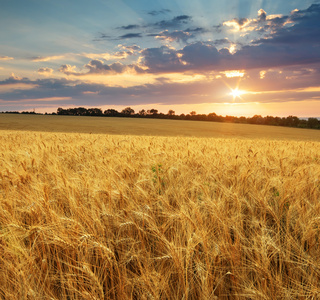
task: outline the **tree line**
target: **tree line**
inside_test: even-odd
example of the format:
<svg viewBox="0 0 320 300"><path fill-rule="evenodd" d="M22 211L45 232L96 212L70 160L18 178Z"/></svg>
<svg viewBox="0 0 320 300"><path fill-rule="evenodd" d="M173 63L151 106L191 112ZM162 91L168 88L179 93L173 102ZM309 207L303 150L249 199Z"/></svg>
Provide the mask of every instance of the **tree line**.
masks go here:
<svg viewBox="0 0 320 300"><path fill-rule="evenodd" d="M206 121L235 123L252 124L282 126L302 128L307 128L320 129L320 121L316 118L301 119L296 116L280 117L267 116L263 117L260 115L255 115L252 117L221 116L213 112L208 114L198 114L194 111L192 111L188 114L184 114L176 115L174 110L169 110L167 114L162 113L155 109L147 110L143 109L137 112L129 106L120 111L113 109L102 110L98 108L89 108L79 107L77 108L71 108L67 109L57 108L57 114L60 115L95 116L114 117L148 118L164 119L185 120Z"/></svg>
<svg viewBox="0 0 320 300"><path fill-rule="evenodd" d="M127 107L120 111L113 109L108 109L103 111L99 108L90 108L78 107L76 108L67 108L69 109L58 108L56 113L51 114L56 115L93 116L108 117L119 117L142 118L168 119L181 120L205 121L250 124L267 125L305 128L320 129L320 121L316 118L299 119L297 116L279 117L268 116L264 117L260 115L255 115L251 117L220 116L213 112L208 114L198 114L194 111L192 111L188 114L183 114L177 115L174 110L169 110L167 114L162 113L155 109L147 110L143 109L136 113L131 107ZM2 113L21 114L40 114L38 113L25 111L21 112L15 111L7 111Z"/></svg>

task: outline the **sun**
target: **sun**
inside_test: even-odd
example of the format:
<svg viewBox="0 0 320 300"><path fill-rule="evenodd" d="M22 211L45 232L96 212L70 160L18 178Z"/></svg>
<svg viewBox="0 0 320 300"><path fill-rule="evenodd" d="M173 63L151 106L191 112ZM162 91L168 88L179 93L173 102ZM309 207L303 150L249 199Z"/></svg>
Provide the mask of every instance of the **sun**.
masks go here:
<svg viewBox="0 0 320 300"><path fill-rule="evenodd" d="M233 96L233 100L237 99L235 98L240 98L241 100L241 95L245 94L245 91L241 90L240 90L237 88L233 89L231 89L231 91L232 92L229 94Z"/></svg>

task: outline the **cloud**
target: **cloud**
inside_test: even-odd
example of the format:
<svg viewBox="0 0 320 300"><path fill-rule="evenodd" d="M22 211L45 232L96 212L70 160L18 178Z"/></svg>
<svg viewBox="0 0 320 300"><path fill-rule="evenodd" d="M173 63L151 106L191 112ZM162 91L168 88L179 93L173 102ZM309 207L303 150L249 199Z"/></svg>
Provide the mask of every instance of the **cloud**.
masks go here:
<svg viewBox="0 0 320 300"><path fill-rule="evenodd" d="M139 73L143 73L145 71L136 65L125 65L121 63L117 62L109 65L105 64L103 64L103 62L99 60L91 60L88 64L84 66L88 69L89 69L89 72L85 74L110 74L108 73L118 74L130 71L133 72Z"/></svg>
<svg viewBox="0 0 320 300"><path fill-rule="evenodd" d="M119 37L118 39L125 39L138 38L142 38L142 34L140 33L128 33L130 34L126 34Z"/></svg>
<svg viewBox="0 0 320 300"><path fill-rule="evenodd" d="M105 64L103 64L103 62L99 60L91 60L85 67L89 69L89 73L105 73L112 70L111 67Z"/></svg>
<svg viewBox="0 0 320 300"><path fill-rule="evenodd" d="M155 29L159 29L160 28L166 30L170 28L174 29L178 29L184 25L188 24L192 21L192 17L188 15L179 15L169 19L162 20L155 22L151 23L139 24L132 24L120 26L115 29L128 30L145 29L147 33L146 36L157 36L158 34L151 32ZM142 32L136 33L130 33L118 36L119 37L114 37L108 34L103 33L99 32L99 37L94 39L94 41L101 41L107 39L113 40L117 40L137 38L143 38ZM184 32L195 33L205 32L204 28L200 27L190 28L188 30L184 30ZM163 13L170 12L170 10L164 10L157 11L152 11L147 14L155 16Z"/></svg>
<svg viewBox="0 0 320 300"><path fill-rule="evenodd" d="M121 46L122 49L127 51L118 51L114 53L107 53L109 52L103 53L84 53L80 55L91 59L95 59L114 60L119 60L119 59L123 60L127 58L129 56L133 55L138 51L125 47L123 47Z"/></svg>
<svg viewBox="0 0 320 300"><path fill-rule="evenodd" d="M320 28L319 24L320 16L320 4L312 4L308 9L304 10L294 10L289 17L283 17L283 20L286 20L284 24L288 24L290 26L278 26L276 31L264 38L258 40L254 43L275 44L285 44L290 45L296 44L298 47L307 44L319 47L320 43Z"/></svg>
<svg viewBox="0 0 320 300"><path fill-rule="evenodd" d="M75 72L76 66L72 66L68 64L64 64L66 65L61 65L61 67L59 69L60 72L65 74L68 75L81 75L81 73L77 72L76 70Z"/></svg>
<svg viewBox="0 0 320 300"><path fill-rule="evenodd" d="M52 74L54 70L52 68L48 68L46 67L44 68L39 68L38 71L39 74L47 76Z"/></svg>
<svg viewBox="0 0 320 300"><path fill-rule="evenodd" d="M165 14L171 12L171 10L167 9L162 9L160 10L153 10L146 13L153 16L156 16L161 14Z"/></svg>
<svg viewBox="0 0 320 300"><path fill-rule="evenodd" d="M262 9L261 8L258 12L258 19L261 23L262 22L266 21L267 17L267 13Z"/></svg>
<svg viewBox="0 0 320 300"><path fill-rule="evenodd" d="M246 27L250 22L249 19L245 18L237 19L239 18L234 18L234 19L227 21L222 24L225 26L232 27L234 31L239 31Z"/></svg>
<svg viewBox="0 0 320 300"><path fill-rule="evenodd" d="M141 27L141 26L136 24L132 24L130 25L118 27L118 29L128 30L137 29Z"/></svg>
<svg viewBox="0 0 320 300"><path fill-rule="evenodd" d="M101 75L120 74L125 72L144 73L145 71L137 65L131 64L127 65L117 62L113 63L109 65L108 64L104 64L102 60L94 59L84 66L89 71L85 72L80 72L76 71L76 66L66 65L62 65L59 69L60 72L65 74L69 76L69 75L78 76L83 76L95 74L96 75Z"/></svg>
<svg viewBox="0 0 320 300"><path fill-rule="evenodd" d="M44 103L50 101L53 105L55 101L44 100L57 98L56 107L63 105L89 105L94 106L119 104L126 105L159 103L168 104L217 103L224 103L232 100L229 95L230 91L228 85L232 87L239 83L238 78L229 78L225 77L218 79L214 76L195 81L179 82L172 81L173 76L158 77L154 84L142 84L128 87L110 86L94 83L87 83L80 80L46 78L44 79L33 80L26 78L20 78L14 75L9 78L0 82L0 100L5 101L15 101L17 105L21 102L26 103L31 99L39 99L39 106L42 98ZM312 68L300 66L281 68L265 69L265 78L261 79L259 70L244 71L245 73L241 80L240 88L250 92L242 96L242 102L262 102L267 103L293 101L301 101L312 99L319 101L319 87L320 63ZM112 68L122 70L123 66L115 64ZM318 88L309 88L313 86Z"/></svg>
<svg viewBox="0 0 320 300"><path fill-rule="evenodd" d="M22 78L18 76L17 76L13 73L11 73L11 75L8 79L1 81L0 80L0 85L5 85L9 84L22 83L20 82L24 83L27 79L28 78Z"/></svg>
<svg viewBox="0 0 320 300"><path fill-rule="evenodd" d="M192 69L212 68L212 66L219 67L222 59L228 59L232 56L228 53L224 52L219 52L216 47L210 44L206 44L201 42L198 42L185 46L181 52L182 58L187 64Z"/></svg>
<svg viewBox="0 0 320 300"><path fill-rule="evenodd" d="M256 69L263 69L283 66L302 65L320 62L320 29L318 25L320 17L320 5L313 4L307 10L296 10L287 16L270 16L261 8L256 19L232 19L230 24L241 31L249 30L253 41L247 45L240 41L236 44L227 38L222 38L209 42L190 42L189 40L195 37L197 32L203 32L204 28L200 27L194 29L188 28L189 31L183 30L164 30L158 33L148 35L167 42L175 41L189 43L181 49L176 49L169 46L165 46L142 49L138 46L119 46L121 50L113 54L107 54L103 56L95 55L86 55L92 60L84 66L86 72L78 72L72 65L62 65L59 71L67 75L83 76L90 74L117 74L127 72L143 73L146 71L150 73L198 72L203 74L214 71L225 71L239 69L243 70ZM118 60L139 53L139 64L124 65L118 62L113 64L105 64L99 58ZM191 16L182 15L167 21L171 24L191 21ZM142 33L130 33L120 37L120 39L141 38ZM261 30L264 34L261 39Z"/></svg>
<svg viewBox="0 0 320 300"><path fill-rule="evenodd" d="M144 49L141 53L143 57L143 62L148 69L150 73L165 72L175 72L180 71L185 69L183 63L181 61L179 52L174 49L167 46L162 46L158 48L150 48Z"/></svg>
<svg viewBox="0 0 320 300"><path fill-rule="evenodd" d="M141 50L140 46L134 45L129 46L123 45L119 45L119 47L125 50L131 51L132 52L139 51Z"/></svg>
<svg viewBox="0 0 320 300"><path fill-rule="evenodd" d="M187 24L191 21L192 17L187 15L179 15L181 16L177 16L170 20L164 20L154 23L153 26L158 27L165 29L174 27L177 28L181 26L183 24Z"/></svg>
<svg viewBox="0 0 320 300"><path fill-rule="evenodd" d="M290 23L288 16L278 15L267 15L266 11L260 9L257 14L257 19L239 18L234 18L230 20L224 22L217 27L221 31L223 27L228 27L233 32L246 32L248 33L253 32L257 32L261 35L262 34L267 34L274 33L274 31Z"/></svg>
<svg viewBox="0 0 320 300"><path fill-rule="evenodd" d="M283 16L280 22L277 18L272 18L268 20L268 16L264 17L265 12L260 10L260 22L270 22L265 26L270 26L271 21L273 28L271 32L267 32L265 37L254 40L251 44L245 45L231 54L229 50L224 48L219 50L215 47L224 44L232 44L228 39L222 39L212 42L194 42L187 45L182 50L177 50L165 47L151 48L142 51L143 61L145 65L151 73L188 71L196 71L198 72L241 69L268 68L283 66L312 64L320 62L320 29L319 25L320 13L320 5L313 5L305 10L292 12L290 16ZM232 20L240 28L249 22L246 20ZM169 37L169 31L162 31L163 38Z"/></svg>
<svg viewBox="0 0 320 300"><path fill-rule="evenodd" d="M13 57L5 56L0 56L0 61L3 60L13 60L14 58Z"/></svg>
<svg viewBox="0 0 320 300"><path fill-rule="evenodd" d="M203 33L208 32L208 30L202 27L197 27L195 28L188 28L184 30L185 32L194 33Z"/></svg>
<svg viewBox="0 0 320 300"><path fill-rule="evenodd" d="M189 39L194 36L192 34L188 32L175 30L176 31L170 32L167 30L165 30L156 35L154 36L158 39L164 40L168 42L178 41L179 42L184 42L186 43L188 39Z"/></svg>
<svg viewBox="0 0 320 300"><path fill-rule="evenodd" d="M169 80L160 80L155 84L147 84L134 86L125 88L116 86L106 86L101 84L89 83L83 83L79 81L49 79L51 80L39 80L33 81L29 80L29 85L33 85L33 89L21 89L8 93L0 93L0 98L4 101L14 101L18 103L30 99L54 99L54 96L61 100L55 105L92 105L96 106L103 105L119 104L128 105L158 103L174 105L179 104L206 103L223 103L231 100L229 95L230 91L228 87L224 84L222 80L211 80L182 83L174 83ZM261 90L257 92L253 91L244 95L241 101L270 103L274 102L301 101L308 99L318 100L319 90L315 89L311 90L304 88L297 89L292 88L296 82L292 82L291 87L271 90ZM255 83L259 79L253 78L247 84ZM225 79L223 80L232 83L236 79ZM246 88L245 81L241 88ZM212 91L216 91L213 99ZM274 78L274 83L278 80Z"/></svg>
<svg viewBox="0 0 320 300"><path fill-rule="evenodd" d="M229 45L233 43L227 38L222 38L224 39L218 39L213 42L215 46L216 45L218 46L223 45Z"/></svg>
<svg viewBox="0 0 320 300"><path fill-rule="evenodd" d="M104 33L100 33L102 32L98 33L99 35L99 37L93 39L93 41L102 41L106 39L112 39L112 36L108 35Z"/></svg>
<svg viewBox="0 0 320 300"><path fill-rule="evenodd" d="M54 56L43 56L45 57L40 56L36 57L32 57L31 60L35 62L46 62L48 61L62 59L66 57L63 55L56 55Z"/></svg>

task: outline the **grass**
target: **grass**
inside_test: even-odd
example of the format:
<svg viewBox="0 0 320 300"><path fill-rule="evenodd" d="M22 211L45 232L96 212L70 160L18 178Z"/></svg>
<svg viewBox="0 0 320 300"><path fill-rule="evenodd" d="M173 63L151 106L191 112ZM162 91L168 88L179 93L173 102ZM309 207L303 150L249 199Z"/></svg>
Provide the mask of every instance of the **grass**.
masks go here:
<svg viewBox="0 0 320 300"><path fill-rule="evenodd" d="M320 201L320 143L315 141L220 138L166 137L72 133L59 133L1 130L0 138L0 298L5 299L319 299L320 295Z"/></svg>
<svg viewBox="0 0 320 300"><path fill-rule="evenodd" d="M271 126L208 122L177 120L144 119L124 118L90 117L65 116L53 115L24 115L0 114L0 130L20 130L29 131L64 132L123 135L164 136L178 136L214 138L225 138L268 139L310 141L320 141L320 130L301 129Z"/></svg>

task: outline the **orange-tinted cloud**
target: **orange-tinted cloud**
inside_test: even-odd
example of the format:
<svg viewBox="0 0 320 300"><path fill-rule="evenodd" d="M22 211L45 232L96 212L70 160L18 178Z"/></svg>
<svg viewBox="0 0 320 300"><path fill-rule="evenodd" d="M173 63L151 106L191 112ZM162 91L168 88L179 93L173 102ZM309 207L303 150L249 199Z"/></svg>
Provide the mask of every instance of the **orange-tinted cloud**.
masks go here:
<svg viewBox="0 0 320 300"><path fill-rule="evenodd" d="M9 60L13 60L14 58L13 57L5 56L0 56L0 61L3 60L4 61Z"/></svg>

